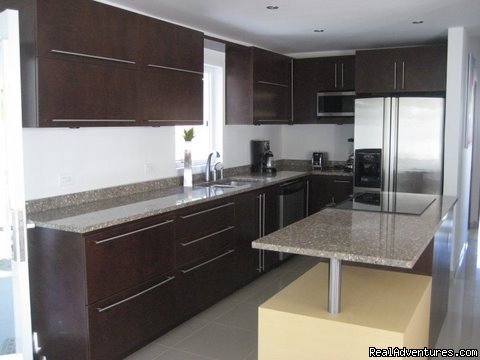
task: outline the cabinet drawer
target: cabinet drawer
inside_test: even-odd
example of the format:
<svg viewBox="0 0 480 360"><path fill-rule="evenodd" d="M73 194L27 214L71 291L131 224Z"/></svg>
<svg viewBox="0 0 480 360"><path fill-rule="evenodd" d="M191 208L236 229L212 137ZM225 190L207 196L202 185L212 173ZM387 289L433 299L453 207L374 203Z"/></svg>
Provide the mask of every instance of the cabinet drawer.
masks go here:
<svg viewBox="0 0 480 360"><path fill-rule="evenodd" d="M177 241L188 242L188 241L197 239L203 236L211 234L226 228L229 226L234 226L234 202L223 202L214 202L200 205L177 212L177 215L175 224Z"/></svg>
<svg viewBox="0 0 480 360"><path fill-rule="evenodd" d="M228 248L232 249L234 246L234 231L235 227L229 225L224 228L206 235L190 240L185 240L177 241L176 246L176 265L179 266L186 265L199 260L209 257L218 252Z"/></svg>
<svg viewBox="0 0 480 360"><path fill-rule="evenodd" d="M89 304L172 270L174 266L174 225L172 217L157 217L157 218L139 221L132 224L119 226L113 229L88 236L86 242L86 259L88 298Z"/></svg>
<svg viewBox="0 0 480 360"><path fill-rule="evenodd" d="M182 320L199 312L230 293L235 287L235 251L232 249L228 249L211 258L193 265L182 267L178 274L177 300L178 320Z"/></svg>
<svg viewBox="0 0 480 360"><path fill-rule="evenodd" d="M141 287L138 287L131 291L117 295L88 307L90 339L90 359L122 359L127 354L154 339L175 324L175 286L176 280L174 276L164 276Z"/></svg>

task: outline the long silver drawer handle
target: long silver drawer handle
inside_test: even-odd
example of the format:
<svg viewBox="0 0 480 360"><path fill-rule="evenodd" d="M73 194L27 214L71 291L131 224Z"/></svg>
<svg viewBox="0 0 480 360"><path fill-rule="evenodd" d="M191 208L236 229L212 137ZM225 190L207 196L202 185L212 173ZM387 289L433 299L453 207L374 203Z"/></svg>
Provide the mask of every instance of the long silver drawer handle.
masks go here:
<svg viewBox="0 0 480 360"><path fill-rule="evenodd" d="M55 122L136 122L136 120L132 119L53 119L50 121Z"/></svg>
<svg viewBox="0 0 480 360"><path fill-rule="evenodd" d="M54 53L70 55L74 56L104 60L111 61L129 64L137 64L133 61L130 61L121 59L106 57L82 53L72 52L54 49L51 50L51 52Z"/></svg>
<svg viewBox="0 0 480 360"><path fill-rule="evenodd" d="M350 181L346 180L334 180L335 183L350 183Z"/></svg>
<svg viewBox="0 0 480 360"><path fill-rule="evenodd" d="M201 72L190 70L180 68L170 67L158 65L153 64L149 64L146 66L151 67L163 69L183 72L195 74L202 75L205 73Z"/></svg>
<svg viewBox="0 0 480 360"><path fill-rule="evenodd" d="M116 236L101 240L95 241L95 244L101 244L107 242L130 235L148 230L154 228L162 226L173 222L173 220L167 220L167 221L157 224L143 228L126 233L122 234Z"/></svg>
<svg viewBox="0 0 480 360"><path fill-rule="evenodd" d="M235 204L234 202L232 202L212 208L197 212L192 214L181 216L180 217L181 219L185 219L196 216L202 214L206 213L219 209L226 207L231 206Z"/></svg>
<svg viewBox="0 0 480 360"><path fill-rule="evenodd" d="M279 122L277 123L283 122L287 123L291 120L287 119L260 119L262 120L257 120L257 122L266 122L264 123L269 122Z"/></svg>
<svg viewBox="0 0 480 360"><path fill-rule="evenodd" d="M185 247L203 240L230 230L236 228L233 226L228 226L228 227L218 231L205 236L199 238L189 242L184 243L180 243L181 245L181 246Z"/></svg>
<svg viewBox="0 0 480 360"><path fill-rule="evenodd" d="M262 84L276 86L288 88L289 86L289 85L277 83L264 81L257 81L258 84Z"/></svg>
<svg viewBox="0 0 480 360"><path fill-rule="evenodd" d="M182 273L185 274L204 266L221 258L228 255L236 250L231 249L233 250L229 250L222 254L216 257L202 263L186 270L181 270Z"/></svg>
<svg viewBox="0 0 480 360"><path fill-rule="evenodd" d="M174 277L176 276L171 276L162 282L155 285L136 294L117 302L108 306L101 308L96 308L99 313L106 311L115 307L121 304L129 301L150 291L171 281L176 278Z"/></svg>

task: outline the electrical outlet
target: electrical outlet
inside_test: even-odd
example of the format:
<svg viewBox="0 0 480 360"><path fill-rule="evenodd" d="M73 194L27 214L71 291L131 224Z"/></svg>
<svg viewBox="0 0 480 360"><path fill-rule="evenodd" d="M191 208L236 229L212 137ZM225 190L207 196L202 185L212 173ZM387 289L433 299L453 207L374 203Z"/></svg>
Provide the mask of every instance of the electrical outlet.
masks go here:
<svg viewBox="0 0 480 360"><path fill-rule="evenodd" d="M63 173L58 175L58 182L60 186L69 186L73 184L74 182L74 177L72 173Z"/></svg>
<svg viewBox="0 0 480 360"><path fill-rule="evenodd" d="M154 165L151 163L146 163L144 166L144 171L145 175L149 175L153 173L154 171Z"/></svg>

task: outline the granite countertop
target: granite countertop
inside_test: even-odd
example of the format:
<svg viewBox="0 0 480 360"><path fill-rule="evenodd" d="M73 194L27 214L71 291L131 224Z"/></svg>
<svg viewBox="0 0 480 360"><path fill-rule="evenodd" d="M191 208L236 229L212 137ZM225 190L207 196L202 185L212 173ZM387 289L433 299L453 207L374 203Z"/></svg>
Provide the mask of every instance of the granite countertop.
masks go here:
<svg viewBox="0 0 480 360"><path fill-rule="evenodd" d="M28 220L32 221L38 227L48 228L79 233L85 233L134 220L169 212L180 208L253 190L302 177L309 175L309 172L289 171L278 171L275 176L255 175L234 176L235 179L246 179L253 180L247 185L231 188L212 188L201 186L195 186L189 190L184 190L182 186L161 190L145 192L77 205L28 214Z"/></svg>
<svg viewBox="0 0 480 360"><path fill-rule="evenodd" d="M400 214L328 208L255 241L252 244L253 248L328 258L333 258L363 263L382 265L405 268L412 268L431 240L438 229L443 219L456 202L456 197L435 195L435 201L420 215L406 215Z"/></svg>

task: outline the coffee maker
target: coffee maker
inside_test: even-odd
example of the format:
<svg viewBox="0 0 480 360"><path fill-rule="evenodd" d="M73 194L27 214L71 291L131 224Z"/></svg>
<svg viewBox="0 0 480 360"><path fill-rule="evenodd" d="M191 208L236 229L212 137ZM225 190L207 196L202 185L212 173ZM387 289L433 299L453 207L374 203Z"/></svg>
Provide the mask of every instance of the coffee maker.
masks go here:
<svg viewBox="0 0 480 360"><path fill-rule="evenodd" d="M325 154L322 152L313 152L312 157L312 167L313 169L322 170L325 164Z"/></svg>
<svg viewBox="0 0 480 360"><path fill-rule="evenodd" d="M255 173L263 173L272 174L276 173L276 169L274 165L274 156L270 148L270 144L269 140L251 140L251 171Z"/></svg>

